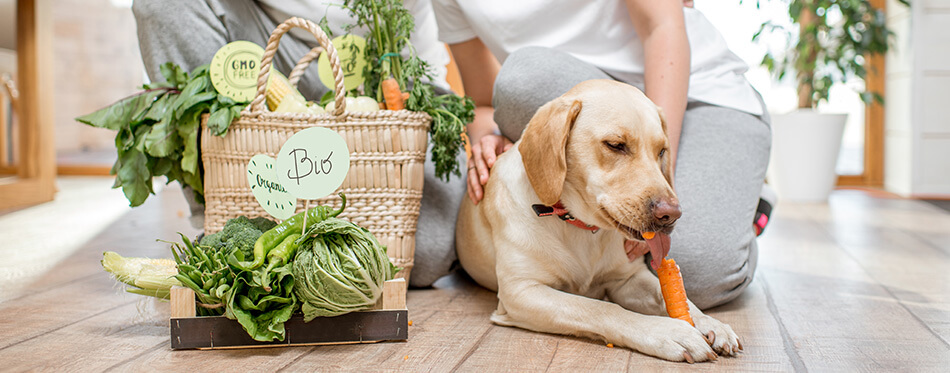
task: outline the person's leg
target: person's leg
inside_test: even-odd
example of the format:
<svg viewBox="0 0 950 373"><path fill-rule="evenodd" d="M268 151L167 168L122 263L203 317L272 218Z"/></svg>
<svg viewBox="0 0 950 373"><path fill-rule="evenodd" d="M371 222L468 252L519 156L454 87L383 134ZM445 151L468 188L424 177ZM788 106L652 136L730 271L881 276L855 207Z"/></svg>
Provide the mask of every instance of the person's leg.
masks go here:
<svg viewBox="0 0 950 373"><path fill-rule="evenodd" d="M526 47L518 50L509 55L502 66L495 80L493 95L494 119L503 135L513 141L520 139L522 132L537 110L546 103L562 95L581 82L594 79L612 79L610 76L597 68L566 53L543 47Z"/></svg>
<svg viewBox="0 0 950 373"><path fill-rule="evenodd" d="M690 300L703 309L722 304L736 298L752 280L757 260L756 235L752 224L764 179L770 151L771 135L769 125L763 119L736 110L703 104L690 104L685 115L676 168L676 189L683 214L671 236L672 246L670 254L682 268L686 289Z"/></svg>
<svg viewBox="0 0 950 373"><path fill-rule="evenodd" d="M190 72L196 67L211 62L213 55L219 48L232 41L248 40L265 48L271 33L282 20L273 20L253 0L135 0L132 7L136 21L140 49L145 67L150 79L154 81L164 81L159 69L160 65L166 62L174 62ZM274 64L279 71L289 74L298 60L313 47L288 33L281 38L278 50L274 57ZM299 82L298 89L310 100L318 99L327 89L319 81L315 62Z"/></svg>
<svg viewBox="0 0 950 373"><path fill-rule="evenodd" d="M462 198L467 198L466 189L466 176L463 171L462 176L452 175L448 183L435 176L435 167L429 151L424 166L425 178L422 201L417 225L414 266L410 275L410 287L428 287L441 277L450 273L457 258L455 247L455 229ZM466 161L466 152L460 152L457 159L464 171Z"/></svg>

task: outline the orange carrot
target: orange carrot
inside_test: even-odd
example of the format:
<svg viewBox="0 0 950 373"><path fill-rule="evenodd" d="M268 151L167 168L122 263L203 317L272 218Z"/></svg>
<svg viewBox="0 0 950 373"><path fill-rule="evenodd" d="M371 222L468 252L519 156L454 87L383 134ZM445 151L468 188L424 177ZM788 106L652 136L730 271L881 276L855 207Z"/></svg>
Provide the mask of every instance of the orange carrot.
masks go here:
<svg viewBox="0 0 950 373"><path fill-rule="evenodd" d="M641 234L643 238L649 240L654 238L655 234L655 232L642 232L642 234Z"/></svg>
<svg viewBox="0 0 950 373"><path fill-rule="evenodd" d="M400 110L404 109L404 102L398 82L393 78L389 78L381 82L381 86L386 104L388 110Z"/></svg>
<svg viewBox="0 0 950 373"><path fill-rule="evenodd" d="M461 135L463 142L464 147L467 157L467 159L472 159L473 155L471 148L470 139L468 135L464 132Z"/></svg>
<svg viewBox="0 0 950 373"><path fill-rule="evenodd" d="M667 312L670 317L680 319L686 321L695 326L690 316L685 289L679 268L673 259L664 258L661 265L657 271L662 293L666 306Z"/></svg>

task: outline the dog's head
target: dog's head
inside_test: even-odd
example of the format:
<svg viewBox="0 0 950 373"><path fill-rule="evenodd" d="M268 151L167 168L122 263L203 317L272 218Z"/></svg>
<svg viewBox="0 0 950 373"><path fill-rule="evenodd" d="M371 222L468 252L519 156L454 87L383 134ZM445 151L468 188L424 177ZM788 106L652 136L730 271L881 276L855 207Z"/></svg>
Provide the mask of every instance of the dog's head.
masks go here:
<svg viewBox="0 0 950 373"><path fill-rule="evenodd" d="M642 232L656 232L668 237L680 215L679 205L671 183L671 161L665 123L661 111L639 90L629 85L609 80L591 80L579 84L562 96L541 107L526 127L518 148L530 183L542 203L550 206L561 200L574 216L590 224L618 230L629 240L643 240Z"/></svg>

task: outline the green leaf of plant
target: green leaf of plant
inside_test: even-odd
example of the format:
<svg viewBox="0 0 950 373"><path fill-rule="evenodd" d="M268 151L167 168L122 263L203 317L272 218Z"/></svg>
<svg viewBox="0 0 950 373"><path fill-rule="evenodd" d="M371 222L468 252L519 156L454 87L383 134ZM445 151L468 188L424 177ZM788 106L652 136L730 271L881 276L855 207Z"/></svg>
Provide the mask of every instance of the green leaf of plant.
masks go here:
<svg viewBox="0 0 950 373"><path fill-rule="evenodd" d="M131 128L122 128L117 132L116 141L116 148L119 150L128 150L134 145L135 139L132 132Z"/></svg>
<svg viewBox="0 0 950 373"><path fill-rule="evenodd" d="M179 86L187 81L187 73L180 67L171 62L166 62L160 66L160 71L165 78L167 83L175 87Z"/></svg>
<svg viewBox="0 0 950 373"><path fill-rule="evenodd" d="M150 107L157 97L165 93L165 90L148 91L137 94L121 100L114 104L89 114L75 118L77 121L94 127L118 130L131 126L131 123L138 117L144 116L143 113Z"/></svg>
<svg viewBox="0 0 950 373"><path fill-rule="evenodd" d="M224 107L210 113L207 125L209 129L214 135L221 136L225 135L231 122L232 117L230 108Z"/></svg>
<svg viewBox="0 0 950 373"><path fill-rule="evenodd" d="M200 108L187 112L179 121L178 132L182 139L184 150L182 153L181 167L183 171L194 174L198 174L198 142L199 120L200 116L204 109Z"/></svg>
<svg viewBox="0 0 950 373"><path fill-rule="evenodd" d="M125 152L122 156L120 168L117 173L117 181L120 182L124 193L130 204L133 207L141 205L146 199L151 191L151 176L146 166L147 160L145 154L133 149Z"/></svg>
<svg viewBox="0 0 950 373"><path fill-rule="evenodd" d="M169 173L173 165L173 161L169 158L158 158L155 162L154 166L151 167L152 171L151 173L155 176L163 176ZM169 180L170 182L174 180Z"/></svg>
<svg viewBox="0 0 950 373"><path fill-rule="evenodd" d="M188 82L172 105L176 113L176 117L180 117L192 106L183 106L187 102L191 102L193 96L203 92L210 84L210 79L206 76L201 76Z"/></svg>
<svg viewBox="0 0 950 373"><path fill-rule="evenodd" d="M184 172L181 175L181 181L183 181L186 186L190 186L198 195L202 195L202 199L200 200L203 204L203 183L202 176L199 174Z"/></svg>
<svg viewBox="0 0 950 373"><path fill-rule="evenodd" d="M167 94L160 97L151 105L149 109L144 116L142 120L147 120L158 121L162 120L165 116L168 110L172 95L171 94Z"/></svg>
<svg viewBox="0 0 950 373"><path fill-rule="evenodd" d="M179 118L187 111L193 107L197 104L212 100L218 95L214 92L202 92L191 96L181 104L181 106L176 110L176 114Z"/></svg>
<svg viewBox="0 0 950 373"><path fill-rule="evenodd" d="M145 148L148 154L154 157L165 157L181 147L181 139L171 120L171 115L167 115L165 119L153 125L145 139Z"/></svg>

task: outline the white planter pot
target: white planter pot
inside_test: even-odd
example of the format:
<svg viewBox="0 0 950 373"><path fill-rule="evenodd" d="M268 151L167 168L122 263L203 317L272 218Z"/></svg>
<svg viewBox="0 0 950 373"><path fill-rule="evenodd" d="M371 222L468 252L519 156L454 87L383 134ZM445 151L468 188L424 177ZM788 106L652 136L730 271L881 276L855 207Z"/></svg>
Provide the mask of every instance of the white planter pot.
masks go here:
<svg viewBox="0 0 950 373"><path fill-rule="evenodd" d="M769 183L776 191L780 200L791 202L825 202L835 185L837 177L835 170L842 140L847 114L821 114L811 109L800 109L789 113L772 116L772 134L773 142L768 177Z"/></svg>

